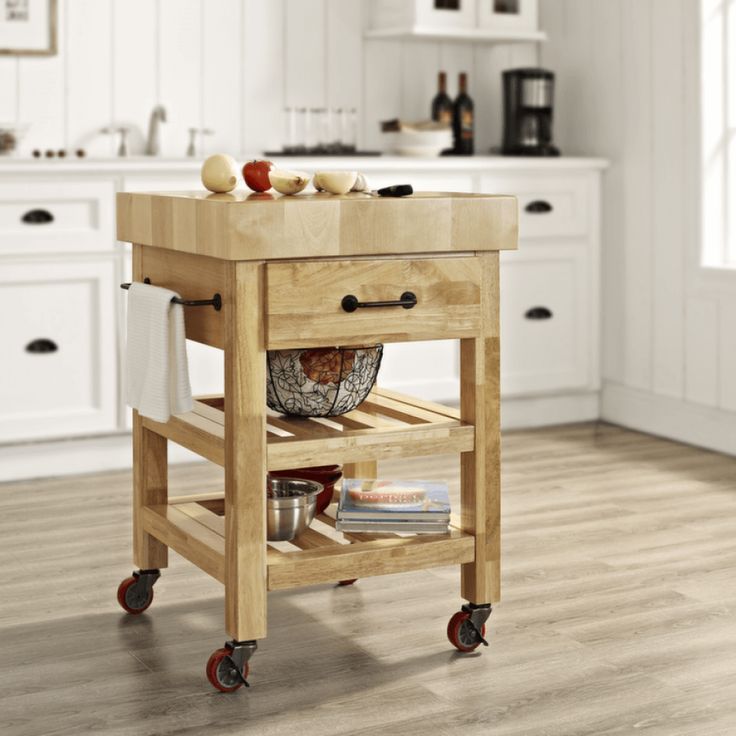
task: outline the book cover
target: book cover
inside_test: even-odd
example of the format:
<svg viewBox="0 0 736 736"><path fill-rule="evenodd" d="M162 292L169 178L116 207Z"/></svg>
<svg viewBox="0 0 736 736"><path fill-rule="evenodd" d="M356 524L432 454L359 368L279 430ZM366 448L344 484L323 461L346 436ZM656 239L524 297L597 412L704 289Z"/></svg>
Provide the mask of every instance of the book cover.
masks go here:
<svg viewBox="0 0 736 736"><path fill-rule="evenodd" d="M350 519L358 520L415 521L447 522L450 516L450 503L447 483L415 480L381 480L343 479L337 514L337 518L344 521Z"/></svg>
<svg viewBox="0 0 736 736"><path fill-rule="evenodd" d="M385 532L415 534L420 533L448 534L450 525L445 521L430 521L426 522L404 521L370 521L348 520L343 521L337 520L335 527L336 531L353 532L367 532L378 533Z"/></svg>

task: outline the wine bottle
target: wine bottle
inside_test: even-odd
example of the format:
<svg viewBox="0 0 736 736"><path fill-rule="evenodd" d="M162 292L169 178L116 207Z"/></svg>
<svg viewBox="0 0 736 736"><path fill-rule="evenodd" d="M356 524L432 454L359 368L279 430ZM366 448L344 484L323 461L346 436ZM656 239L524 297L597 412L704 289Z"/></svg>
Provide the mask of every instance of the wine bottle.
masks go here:
<svg viewBox="0 0 736 736"><path fill-rule="evenodd" d="M431 120L450 125L452 124L453 112L453 106L452 101L446 91L446 74L443 70L438 73L438 90L431 103Z"/></svg>
<svg viewBox="0 0 736 736"><path fill-rule="evenodd" d="M459 93L453 104L453 120L454 154L469 155L474 154L474 104L467 91L467 74L463 71L459 76Z"/></svg>

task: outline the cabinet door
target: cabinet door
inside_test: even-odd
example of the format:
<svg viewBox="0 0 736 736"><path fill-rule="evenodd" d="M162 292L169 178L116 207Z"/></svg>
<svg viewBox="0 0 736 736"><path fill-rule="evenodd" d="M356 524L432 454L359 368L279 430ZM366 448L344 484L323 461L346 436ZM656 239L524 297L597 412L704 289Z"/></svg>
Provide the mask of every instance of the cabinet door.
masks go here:
<svg viewBox="0 0 736 736"><path fill-rule="evenodd" d="M488 30L529 31L536 31L538 24L538 15L537 0L477 0L478 6L478 26Z"/></svg>
<svg viewBox="0 0 736 736"><path fill-rule="evenodd" d="M589 232L591 225L591 190L587 176L573 173L550 173L540 174L536 172L532 175L504 173L500 175L486 175L481 178L480 189L483 193L512 194L518 198L519 216L519 235L521 239L538 238L549 239L562 236L583 236Z"/></svg>
<svg viewBox="0 0 736 736"><path fill-rule="evenodd" d="M80 435L115 430L117 414L117 380L115 298L116 291L114 258L105 259L26 262L6 262L0 270L0 341L4 349L0 371L0 441L15 441Z"/></svg>
<svg viewBox="0 0 736 736"><path fill-rule="evenodd" d="M115 188L113 180L69 181L65 179L43 181L27 180L3 181L0 185L0 254L17 254L24 257L32 253L110 251L113 245Z"/></svg>
<svg viewBox="0 0 736 736"><path fill-rule="evenodd" d="M501 266L500 296L501 308L501 388L503 395L509 396L589 388L592 383L591 368L593 313L590 308L585 246L535 246L525 243L518 252L503 255Z"/></svg>

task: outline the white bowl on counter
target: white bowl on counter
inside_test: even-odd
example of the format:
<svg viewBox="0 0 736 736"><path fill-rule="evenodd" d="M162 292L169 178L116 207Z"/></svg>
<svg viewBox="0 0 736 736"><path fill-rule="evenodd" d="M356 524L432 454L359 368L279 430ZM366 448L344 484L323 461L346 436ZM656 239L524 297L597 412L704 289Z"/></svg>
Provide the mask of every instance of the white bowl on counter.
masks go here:
<svg viewBox="0 0 736 736"><path fill-rule="evenodd" d="M438 130L422 130L404 129L400 131L385 134L390 151L398 155L418 157L429 157L440 156L443 150L452 148L453 142L452 132L449 128Z"/></svg>

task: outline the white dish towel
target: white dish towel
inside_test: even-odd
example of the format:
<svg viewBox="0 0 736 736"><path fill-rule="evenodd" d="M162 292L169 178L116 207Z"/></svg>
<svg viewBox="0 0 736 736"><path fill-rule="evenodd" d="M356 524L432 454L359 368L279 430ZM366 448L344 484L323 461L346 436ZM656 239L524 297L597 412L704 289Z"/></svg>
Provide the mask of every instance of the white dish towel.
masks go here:
<svg viewBox="0 0 736 736"><path fill-rule="evenodd" d="M188 370L183 305L171 304L172 297L179 297L174 291L151 285L133 282L130 287L128 297L127 336L127 403L143 416L162 422L167 422L171 415L192 410L192 398Z"/></svg>

